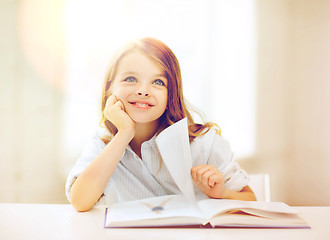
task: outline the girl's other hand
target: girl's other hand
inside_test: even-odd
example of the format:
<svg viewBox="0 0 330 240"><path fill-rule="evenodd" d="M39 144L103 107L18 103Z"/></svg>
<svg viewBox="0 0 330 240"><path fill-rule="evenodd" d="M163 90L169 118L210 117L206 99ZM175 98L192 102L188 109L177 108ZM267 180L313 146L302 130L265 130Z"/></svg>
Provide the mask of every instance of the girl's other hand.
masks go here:
<svg viewBox="0 0 330 240"><path fill-rule="evenodd" d="M108 120L113 124L115 125L118 131L119 132L124 131L128 131L132 134L132 138L134 137L135 133L135 123L126 112L123 104L115 95L111 95L107 100L106 105L104 111L104 115L106 118Z"/></svg>
<svg viewBox="0 0 330 240"><path fill-rule="evenodd" d="M199 189L201 191L206 195L209 197L214 198L226 198L226 193L227 189L225 188L224 181L224 177L222 173L215 167L212 165L208 165L203 164L195 166L191 170L191 175L193 180L195 184Z"/></svg>

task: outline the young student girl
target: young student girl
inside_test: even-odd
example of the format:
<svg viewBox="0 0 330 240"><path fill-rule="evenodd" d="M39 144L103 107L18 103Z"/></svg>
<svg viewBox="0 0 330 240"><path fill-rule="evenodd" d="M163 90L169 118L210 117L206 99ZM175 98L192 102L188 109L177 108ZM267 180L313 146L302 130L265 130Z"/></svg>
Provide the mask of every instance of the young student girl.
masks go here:
<svg viewBox="0 0 330 240"><path fill-rule="evenodd" d="M150 38L144 38L125 45L114 57L106 75L102 95L102 116L101 123L105 127L105 131L94 136L73 168L67 179L66 189L67 197L77 211L86 211L90 209L97 203L107 203L132 200L171 194L180 194L179 190L162 161L156 144L155 139L160 132L183 118L187 118L190 144L193 166L191 170L191 176L194 183L197 198L221 198L247 200L255 200L254 194L248 185L248 176L233 158L232 152L227 141L221 137L215 123L195 124L184 101L179 63L172 51L161 41Z"/></svg>

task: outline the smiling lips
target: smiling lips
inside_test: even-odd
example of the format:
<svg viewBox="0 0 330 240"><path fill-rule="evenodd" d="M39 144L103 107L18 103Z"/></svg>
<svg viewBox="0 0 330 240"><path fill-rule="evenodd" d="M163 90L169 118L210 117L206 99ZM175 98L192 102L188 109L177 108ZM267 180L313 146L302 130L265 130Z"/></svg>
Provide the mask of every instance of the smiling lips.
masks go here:
<svg viewBox="0 0 330 240"><path fill-rule="evenodd" d="M133 101L128 103L130 103L130 104L137 108L142 109L148 109L154 106L154 105L151 104L147 102L143 101Z"/></svg>

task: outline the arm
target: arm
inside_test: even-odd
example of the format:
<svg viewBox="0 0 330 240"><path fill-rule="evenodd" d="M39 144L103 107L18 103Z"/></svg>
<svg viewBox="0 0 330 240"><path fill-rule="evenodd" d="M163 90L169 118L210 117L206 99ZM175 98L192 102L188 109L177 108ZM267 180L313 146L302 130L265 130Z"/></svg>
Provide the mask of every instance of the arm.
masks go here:
<svg viewBox="0 0 330 240"><path fill-rule="evenodd" d="M212 165L208 165L203 164L196 166L191 169L191 175L194 182L197 187L206 195L212 198L222 198L229 199L244 200L255 201L256 198L253 192L249 186L245 186L241 191L234 191L229 189L225 187L223 174L215 167Z"/></svg>
<svg viewBox="0 0 330 240"><path fill-rule="evenodd" d="M106 186L110 179L127 146L133 137L134 137L135 131L134 123L124 111L122 103L117 100L115 96L111 96L107 102L105 110L105 116L118 128L118 132L104 149L82 173L72 185L70 196L73 207L78 211L87 211L93 207L103 193Z"/></svg>

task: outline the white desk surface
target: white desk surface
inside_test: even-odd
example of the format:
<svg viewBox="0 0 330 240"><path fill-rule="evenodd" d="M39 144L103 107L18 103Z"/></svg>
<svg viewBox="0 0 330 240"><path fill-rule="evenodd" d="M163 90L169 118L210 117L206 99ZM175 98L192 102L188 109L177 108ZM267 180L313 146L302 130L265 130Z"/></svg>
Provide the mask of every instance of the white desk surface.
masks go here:
<svg viewBox="0 0 330 240"><path fill-rule="evenodd" d="M11 240L28 239L37 240L39 239L46 240L61 239L59 240L74 239L82 240L87 239L97 240L108 239L118 239L122 240L131 239L141 239L145 240L150 239L164 240L173 239L201 240L224 239L228 240L233 239L252 239L254 240L263 239L272 240L297 239L301 240L308 239L330 239L330 207L296 207L301 215L308 223L312 229L103 229L105 206L100 206L88 212L81 213L76 212L70 204L6 204L2 203L0 206L0 240Z"/></svg>

